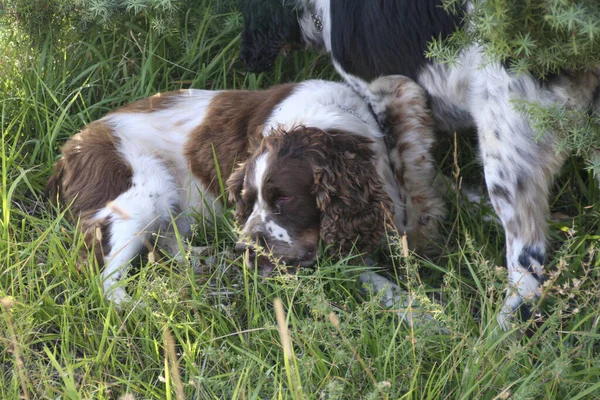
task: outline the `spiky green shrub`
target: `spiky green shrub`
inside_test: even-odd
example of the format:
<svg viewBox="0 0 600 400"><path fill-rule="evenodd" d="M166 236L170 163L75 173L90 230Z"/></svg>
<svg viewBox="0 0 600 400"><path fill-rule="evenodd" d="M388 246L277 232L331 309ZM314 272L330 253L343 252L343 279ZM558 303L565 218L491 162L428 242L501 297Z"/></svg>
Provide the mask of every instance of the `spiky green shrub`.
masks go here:
<svg viewBox="0 0 600 400"><path fill-rule="evenodd" d="M451 61L459 50L476 42L484 44L485 54L492 60L506 62L515 73L530 73L541 78L566 70L578 70L598 66L600 62L600 3L596 0L474 0L470 2L474 8L465 18L464 28L445 41L435 41L430 49L431 55L443 61ZM450 12L457 12L465 0L444 0L444 6Z"/></svg>

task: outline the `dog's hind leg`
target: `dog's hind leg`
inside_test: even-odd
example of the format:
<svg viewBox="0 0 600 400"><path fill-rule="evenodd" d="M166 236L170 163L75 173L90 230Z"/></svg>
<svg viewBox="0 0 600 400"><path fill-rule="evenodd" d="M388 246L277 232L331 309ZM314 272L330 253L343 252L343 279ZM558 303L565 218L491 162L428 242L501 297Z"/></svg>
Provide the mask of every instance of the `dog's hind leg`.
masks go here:
<svg viewBox="0 0 600 400"><path fill-rule="evenodd" d="M553 178L563 163L566 154L558 153L555 139L550 132L540 136L534 131L526 117L515 109L512 100L545 101L552 100L552 93L542 89L537 81L528 76L514 77L501 67L492 65L474 72L471 101L472 113L476 121L486 182L491 202L505 229L509 290L498 316L498 321L503 328L508 328L513 313L526 299L539 299L546 252L545 248L547 221L549 212L548 195Z"/></svg>
<svg viewBox="0 0 600 400"><path fill-rule="evenodd" d="M118 283L126 276L130 261L141 252L144 246L149 244L150 235L156 232L162 227L168 226L171 220L171 216L176 210L176 205L178 200L176 183L171 173L161 160L149 155L137 155L129 160L133 171L131 187L97 213L96 219L107 221L109 236L108 240L110 251L104 258L105 264L102 274L104 292L106 297L114 302L116 307L129 298L123 286Z"/></svg>

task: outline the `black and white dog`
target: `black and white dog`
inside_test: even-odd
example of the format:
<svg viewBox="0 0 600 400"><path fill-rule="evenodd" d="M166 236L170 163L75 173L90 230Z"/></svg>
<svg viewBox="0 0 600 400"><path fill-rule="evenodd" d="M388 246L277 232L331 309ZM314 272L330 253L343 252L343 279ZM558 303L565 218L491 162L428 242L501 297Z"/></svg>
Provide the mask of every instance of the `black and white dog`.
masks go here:
<svg viewBox="0 0 600 400"><path fill-rule="evenodd" d="M441 0L241 0L241 8L244 18L241 58L249 70L258 72L269 68L282 47L294 43L319 47L329 53L338 72L356 91L368 98L376 99L378 94L369 92L366 85L381 75L402 74L416 80L427 90L438 129L451 131L474 126L477 130L481 157L490 199L504 227L506 235L507 262L510 290L497 318L503 327L508 327L512 314L525 300L539 298L546 252L546 238L549 188L567 155L557 149L557 136L549 131L539 138L526 117L515 109L513 100L522 100L548 105L556 104L579 110L600 109L600 67L590 71L562 74L543 82L528 75L515 76L501 63L484 60L484 49L476 44L461 53L455 66L447 67L427 60L424 53L431 38L445 37L461 25L461 16L448 15L441 6ZM468 3L463 12L468 12Z"/></svg>

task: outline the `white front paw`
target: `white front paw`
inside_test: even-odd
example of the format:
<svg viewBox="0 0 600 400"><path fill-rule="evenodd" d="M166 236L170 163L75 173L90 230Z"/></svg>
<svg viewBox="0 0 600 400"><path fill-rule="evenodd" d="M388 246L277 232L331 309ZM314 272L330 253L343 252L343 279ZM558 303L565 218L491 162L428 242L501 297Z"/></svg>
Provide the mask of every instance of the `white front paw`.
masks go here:
<svg viewBox="0 0 600 400"><path fill-rule="evenodd" d="M514 288L508 288L509 291L505 300L498 314L497 319L498 323L503 330L509 330L514 320L514 313L517 308L523 303L523 297L518 294Z"/></svg>

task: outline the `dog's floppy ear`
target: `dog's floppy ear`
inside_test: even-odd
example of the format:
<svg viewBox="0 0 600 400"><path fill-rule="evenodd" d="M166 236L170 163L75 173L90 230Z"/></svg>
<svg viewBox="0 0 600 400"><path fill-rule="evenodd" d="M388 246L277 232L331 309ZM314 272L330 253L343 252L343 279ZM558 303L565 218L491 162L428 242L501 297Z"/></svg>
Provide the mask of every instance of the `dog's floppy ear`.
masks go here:
<svg viewBox="0 0 600 400"><path fill-rule="evenodd" d="M297 12L295 8L296 1L290 0L239 0L239 8L243 16L244 22L240 58L250 72L262 72L271 68L281 49L288 44L301 43L300 27Z"/></svg>
<svg viewBox="0 0 600 400"><path fill-rule="evenodd" d="M349 251L355 246L361 252L371 251L380 244L385 232L385 221L388 216L393 214L393 203L385 191L375 166L375 153L372 148L373 143L370 139L340 131L328 131L323 137L323 153L321 158L314 163L314 189L316 196L317 205L321 212L320 235L325 244L331 244L345 252Z"/></svg>

